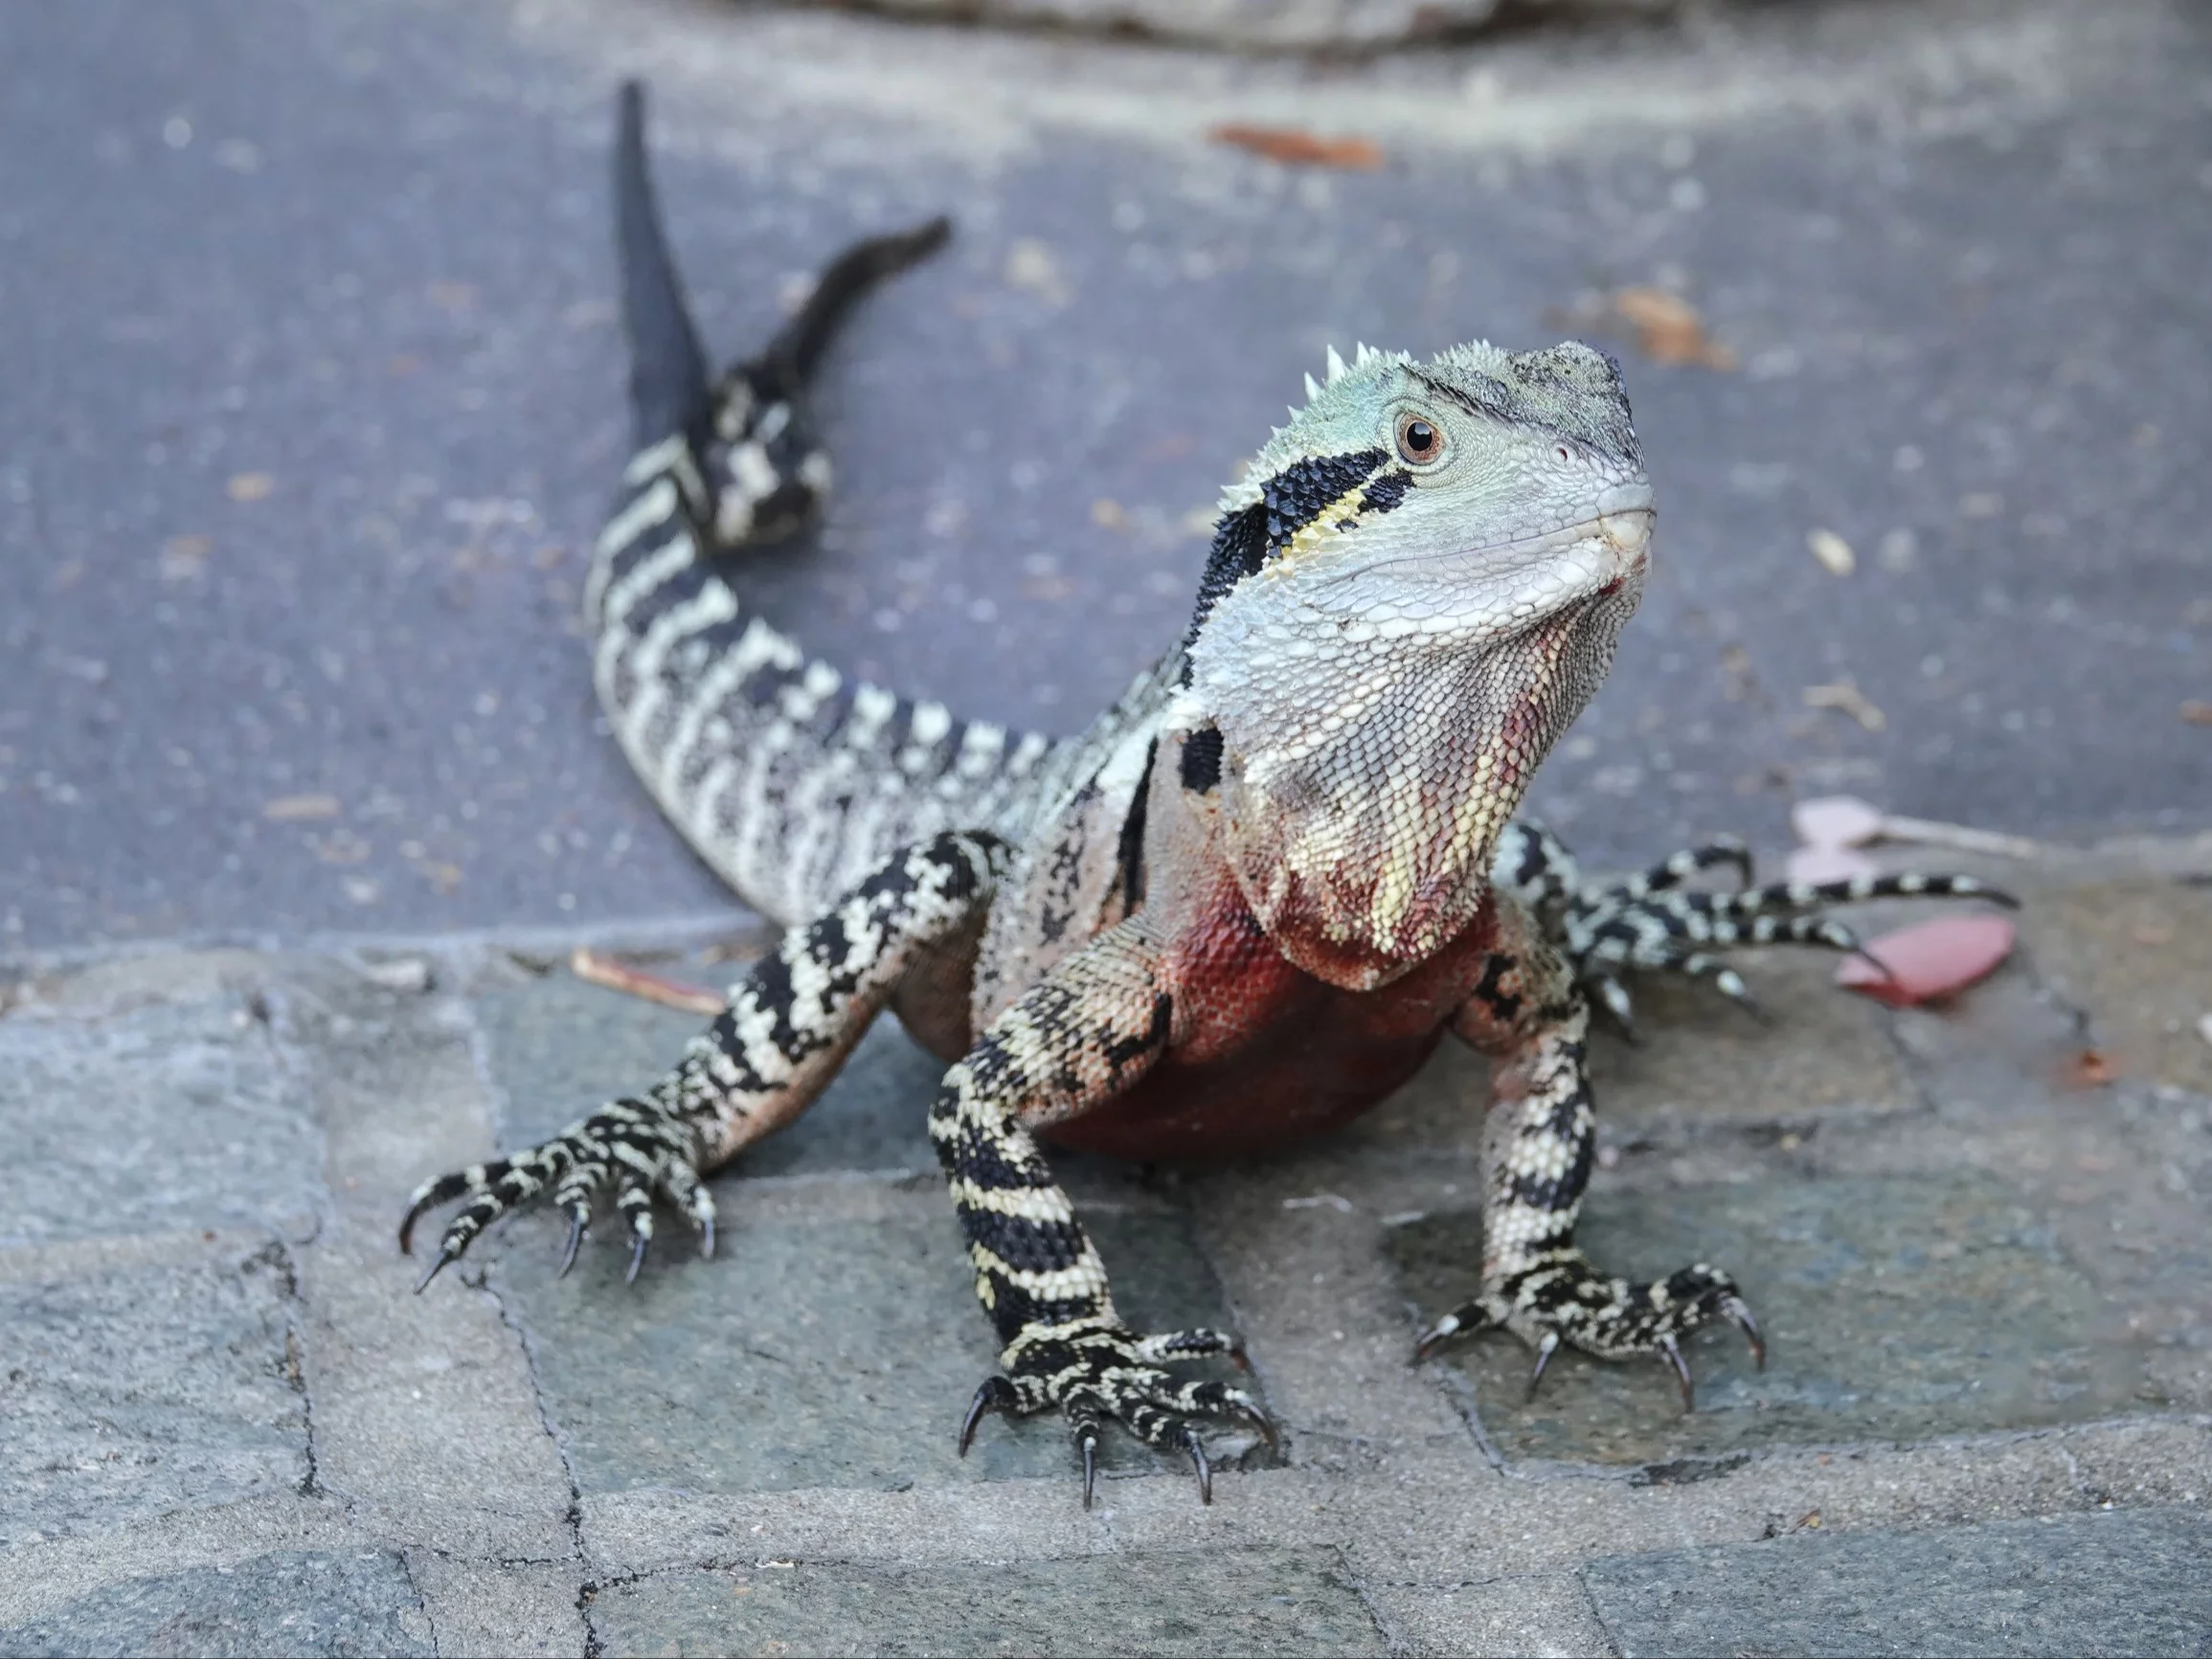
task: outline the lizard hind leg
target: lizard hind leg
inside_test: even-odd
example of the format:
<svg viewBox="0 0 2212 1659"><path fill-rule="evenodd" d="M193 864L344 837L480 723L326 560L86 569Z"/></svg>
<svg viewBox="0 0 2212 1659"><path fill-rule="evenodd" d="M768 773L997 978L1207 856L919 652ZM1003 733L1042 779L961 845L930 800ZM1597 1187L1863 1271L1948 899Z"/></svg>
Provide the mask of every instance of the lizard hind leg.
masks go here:
<svg viewBox="0 0 2212 1659"><path fill-rule="evenodd" d="M1721 864L1733 864L1748 884L1752 865L1741 842L1729 839L1683 850L1640 874L1614 883L1593 882L1577 886L1563 906L1538 913L1586 986L1623 1028L1634 1036L1633 1006L1623 976L1631 972L1660 972L1707 978L1725 995L1756 1018L1765 1018L1742 977L1714 953L1741 945L1795 944L1864 954L1858 934L1827 912L1840 906L1900 898L1977 898L2014 908L2019 901L1992 884L1969 876L1911 871L1814 884L1786 882L1719 892L1684 889L1679 885L1694 873Z"/></svg>

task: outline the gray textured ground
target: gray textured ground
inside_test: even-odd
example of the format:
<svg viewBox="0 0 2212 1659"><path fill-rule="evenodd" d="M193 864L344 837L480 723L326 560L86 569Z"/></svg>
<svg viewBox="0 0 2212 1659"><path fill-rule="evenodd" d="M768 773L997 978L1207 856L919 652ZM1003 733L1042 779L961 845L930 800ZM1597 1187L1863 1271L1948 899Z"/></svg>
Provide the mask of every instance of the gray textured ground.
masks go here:
<svg viewBox="0 0 2212 1659"><path fill-rule="evenodd" d="M2212 1619L2212 730L2177 714L2207 683L2205 289L2212 234L2212 26L2186 6L1795 4L1353 63L1256 62L715 4L83 0L0 12L0 1652L2203 1652ZM1607 694L1540 780L1544 808L1600 859L1631 859L1711 827L1775 841L1790 798L1843 787L1902 809L2090 843L2026 868L2026 950L1952 1012L1890 1015L1829 990L1823 962L1751 964L1772 1030L1694 994L1645 994L1650 1046L1598 1052L1606 1142L1588 1238L1627 1269L1707 1254L1741 1272L1774 1339L1764 1375L1731 1337L1697 1342L1701 1410L1685 1418L1659 1369L1558 1360L1532 1404L1516 1345L1476 1340L1410 1370L1411 1334L1466 1286L1478 1068L1454 1056L1342 1137L1242 1170L1178 1177L1070 1158L1064 1172L1140 1319L1237 1324L1288 1436L1279 1458L1224 1438L1217 1499L1119 1444L1090 1516L1052 1424L991 1425L963 1463L951 1431L990 1354L919 1127L932 1069L894 1031L875 1034L820 1108L723 1183L720 1258L660 1257L627 1292L611 1246L554 1282L555 1228L525 1217L418 1299L390 1232L407 1189L650 1077L694 1021L578 984L553 965L582 936L666 945L673 973L712 979L701 942L758 935L653 817L592 721L574 593L622 437L601 189L611 84L651 77L666 197L709 331L734 348L758 337L800 274L851 233L951 209L955 247L875 303L830 367L824 407L849 487L821 536L762 568L778 614L847 664L973 710L1068 726L1181 624L1212 493L1333 340L1432 348L1476 331L1524 345L1573 330L1587 295L1629 283L1679 287L1740 361L1730 373L1624 357L1662 499L1665 563ZM1295 170L1204 140L1225 119L1375 140L1379 172ZM1848 680L1886 717L1878 731L1802 697ZM1817 527L1857 551L1840 577L1806 550Z"/></svg>
<svg viewBox="0 0 2212 1659"><path fill-rule="evenodd" d="M1631 1272L1705 1257L1738 1270L1773 1341L1764 1374L1727 1332L1692 1343L1701 1409L1684 1417L1662 1367L1557 1359L1532 1403L1518 1344L1476 1338L1410 1369L1413 1332L1465 1290L1475 1254L1477 1066L1454 1054L1345 1135L1260 1164L1182 1177L1070 1158L1062 1168L1140 1324L1232 1321L1286 1438L1279 1457L1218 1434L1216 1504L1201 1510L1188 1472L1115 1440L1092 1514L1057 1423L988 1424L967 1460L952 1445L960 1407L993 1358L919 1125L930 1067L888 1030L790 1135L721 1181L718 1258L667 1249L626 1289L619 1243L594 1242L568 1281L553 1278L560 1228L541 1214L506 1225L418 1299L390 1228L416 1179L528 1137L659 1064L691 1021L460 941L395 956L165 953L37 977L0 1022L0 1110L20 1151L0 1172L0 1652L1194 1653L2201 1653L2212 1624L2212 1044L2175 1044L2168 1009L2201 1011L2212 910L2212 839L2037 865L2021 955L1950 1013L1888 1014L1834 991L1819 959L1747 964L1780 1023L1758 1029L1711 997L1650 994L1651 1045L1597 1051L1604 1141L1586 1240ZM79 1175L89 1100L117 1156L107 1180ZM2085 1040L2120 1081L2082 1085Z"/></svg>
<svg viewBox="0 0 2212 1659"><path fill-rule="evenodd" d="M961 227L952 252L884 297L830 366L824 408L849 486L819 544L777 558L761 583L777 614L829 655L966 709L1067 728L1182 625L1214 493L1334 340L1431 349L1477 331L1523 345L1557 336L1586 290L1659 281L1682 285L1746 366L1733 374L1629 359L1630 383L1661 494L1664 565L1607 693L1544 775L1542 804L1591 849L1625 861L1702 827L1775 834L1789 797L1843 787L1923 815L2062 834L2201 823L2212 801L2212 729L2176 715L2207 689L2206 430L2212 24L2187 5L1794 5L1682 29L1514 37L1357 69L1021 39L726 6L212 0L185 9L89 1L0 9L0 949L216 933L401 930L669 915L725 905L596 735L572 620L579 571L622 438L602 180L611 82L627 70L655 80L666 200L710 334L734 351L761 336L787 283L852 233L949 208ZM1288 122L1385 146L1379 173L1293 170L1203 140L1229 119ZM1848 679L1887 717L1880 732L1801 698ZM1858 573L1832 577L1805 549L1816 527L1854 546ZM270 821L268 804L305 796L334 816Z"/></svg>

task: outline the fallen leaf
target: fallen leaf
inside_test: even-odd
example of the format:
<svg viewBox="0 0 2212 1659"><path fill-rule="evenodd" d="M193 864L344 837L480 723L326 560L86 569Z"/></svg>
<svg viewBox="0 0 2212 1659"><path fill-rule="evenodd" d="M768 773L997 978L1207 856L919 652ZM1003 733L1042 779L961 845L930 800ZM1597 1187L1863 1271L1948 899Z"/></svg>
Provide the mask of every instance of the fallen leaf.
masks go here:
<svg viewBox="0 0 2212 1659"><path fill-rule="evenodd" d="M1797 1524L1799 1530L1819 1530L1821 1526L1821 1512L1816 1509L1801 1516Z"/></svg>
<svg viewBox="0 0 2212 1659"><path fill-rule="evenodd" d="M2183 701L2179 706L2178 712L2182 720L2192 724L2212 726L2212 702L2192 699Z"/></svg>
<svg viewBox="0 0 2212 1659"><path fill-rule="evenodd" d="M265 802L260 812L263 818L275 822L293 822L326 819L337 817L341 809L337 796L326 794L307 794L277 797Z"/></svg>
<svg viewBox="0 0 2212 1659"><path fill-rule="evenodd" d="M1636 331L1638 347L1651 360L1663 364L1691 364L1727 372L1740 366L1736 352L1710 340L1696 308L1677 295L1653 287L1625 287L1611 296L1611 307L1621 321Z"/></svg>
<svg viewBox="0 0 2212 1659"><path fill-rule="evenodd" d="M1948 915L1866 941L1861 953L1846 956L1837 965L1835 982L1899 1008L1952 996L1993 972L2012 951L2017 932L2010 921L1998 915Z"/></svg>
<svg viewBox="0 0 2212 1659"><path fill-rule="evenodd" d="M2103 1087L2112 1082L2119 1074L2119 1067L2104 1051L2092 1047L2081 1049L2062 1069L2062 1082L2068 1087L2078 1088Z"/></svg>
<svg viewBox="0 0 2212 1659"><path fill-rule="evenodd" d="M1276 127L1226 123L1210 128L1208 136L1212 141L1239 147L1287 165L1326 167L1354 170L1375 170L1383 165L1385 153L1375 142L1360 137L1323 138L1299 128Z"/></svg>
<svg viewBox="0 0 2212 1659"><path fill-rule="evenodd" d="M1810 707L1834 709L1846 714L1867 730L1878 731L1885 729L1886 716L1848 680L1832 684L1808 686L1802 692L1802 701Z"/></svg>
<svg viewBox="0 0 2212 1659"><path fill-rule="evenodd" d="M275 482L271 474L264 472L247 472L231 476L226 484L226 494L235 503L247 504L261 501L272 493Z"/></svg>
<svg viewBox="0 0 2212 1659"><path fill-rule="evenodd" d="M429 882L434 891L440 896L448 896L456 890L463 879L463 872L458 864L416 858L413 862L416 872Z"/></svg>
<svg viewBox="0 0 2212 1659"><path fill-rule="evenodd" d="M1846 796L1817 797L1798 802L1792 809L1792 826L1799 840L1810 847L1838 849L1861 846L1881 837L1885 819L1880 810L1862 799Z"/></svg>
<svg viewBox="0 0 2212 1659"><path fill-rule="evenodd" d="M1807 533L1808 549L1831 574L1841 578L1853 574L1856 567L1855 554L1849 543L1838 533L1822 527L1817 527Z"/></svg>
<svg viewBox="0 0 2212 1659"><path fill-rule="evenodd" d="M2037 843L2024 838L1895 815L1885 815L1883 820L1882 835L1888 840L1952 847L1960 850L2024 860L2035 860L2042 852Z"/></svg>
<svg viewBox="0 0 2212 1659"><path fill-rule="evenodd" d="M1794 849L1787 856L1785 875L1790 882L1817 885L1875 875L1878 868L1871 859L1846 846L1817 844Z"/></svg>
<svg viewBox="0 0 2212 1659"><path fill-rule="evenodd" d="M609 989L702 1017L711 1017L722 1013L727 1000L713 992L657 975L586 948L578 948L571 954L570 967L576 977Z"/></svg>

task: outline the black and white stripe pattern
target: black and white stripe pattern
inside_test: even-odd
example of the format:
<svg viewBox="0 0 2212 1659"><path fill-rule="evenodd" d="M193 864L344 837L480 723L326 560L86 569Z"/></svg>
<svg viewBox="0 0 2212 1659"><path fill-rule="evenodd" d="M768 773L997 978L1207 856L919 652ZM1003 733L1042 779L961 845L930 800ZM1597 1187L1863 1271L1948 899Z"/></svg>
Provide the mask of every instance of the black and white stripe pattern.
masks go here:
<svg viewBox="0 0 2212 1659"><path fill-rule="evenodd" d="M629 1276L635 1278L654 1233L652 1199L665 1197L700 1230L703 1253L711 1253L715 1206L700 1178L800 1113L819 1093L904 978L928 953L979 922L1008 864L1005 843L986 835L945 833L902 851L804 927L795 928L730 991L728 1006L665 1078L642 1095L614 1101L536 1147L426 1182L413 1196L398 1236L404 1252L418 1216L430 1208L465 1197L467 1203L447 1226L423 1286L498 1218L545 1195L571 1219L563 1272L573 1264L598 1198L611 1193L633 1246Z"/></svg>
<svg viewBox="0 0 2212 1659"><path fill-rule="evenodd" d="M725 572L733 549L780 534L818 504L828 485L828 460L812 438L803 392L836 325L871 286L942 244L944 221L848 248L823 275L812 297L770 345L710 387L653 196L643 146L642 95L624 90L615 171L624 322L633 356L631 396L640 447L623 473L624 493L598 539L585 591L597 688L619 743L658 803L705 860L749 902L779 922L812 915L900 846L947 829L977 828L1018 841L1039 815L1095 768L1149 703L1150 675L1082 740L1064 741L958 719L939 702L909 699L843 674L745 607Z"/></svg>
<svg viewBox="0 0 2212 1659"><path fill-rule="evenodd" d="M1536 1351L1531 1391L1562 1343L1609 1359L1656 1353L1669 1359L1687 1409L1693 1404L1692 1382L1679 1339L1715 1317L1728 1318L1744 1331L1763 1365L1764 1343L1732 1278L1702 1263L1640 1285L1598 1271L1572 1241L1594 1156L1596 1121L1585 1069L1590 1009L1570 965L1545 937L1538 920L1514 898L1501 896L1498 950L1456 1025L1459 1035L1501 1063L1482 1140L1483 1254L1478 1293L1431 1326L1415 1351L1422 1357L1452 1336L1491 1328L1510 1329Z"/></svg>
<svg viewBox="0 0 2212 1659"><path fill-rule="evenodd" d="M1083 1464L1085 1506L1092 1504L1100 1424L1111 1417L1156 1447L1190 1455L1204 1500L1210 1503L1210 1467L1193 1415L1230 1413L1273 1432L1257 1402L1241 1389L1210 1380L1182 1381L1160 1368L1160 1361L1238 1352L1232 1337L1211 1329L1139 1336L1115 1311L1103 1265L1027 1128L1075 1115L1128 1087L1165 1050L1172 1027L1172 1000L1157 982L1156 954L1140 923L1112 928L1001 1015L945 1077L928 1121L976 1270L976 1291L1000 1336L1004 1373L983 1382L972 1404L959 1442L963 1455L984 1410L1022 1414L1056 1405L1068 1419Z"/></svg>
<svg viewBox="0 0 2212 1659"><path fill-rule="evenodd" d="M1822 912L1836 907L1896 898L1978 897L2012 908L2018 903L2009 893L1975 877L1911 871L1815 884L1783 883L1725 892L1682 890L1680 884L1710 868L1731 866L1745 885L1752 878L1752 859L1742 841L1726 837L1676 852L1646 870L1616 882L1585 882L1572 853L1541 823L1520 819L1501 835L1493 862L1494 886L1518 897L1538 919L1586 987L1633 1036L1635 1009L1621 975L1630 971L1671 972L1711 979L1717 989L1752 1013L1759 1011L1745 980L1713 952L1742 945L1808 944L1849 953L1862 949L1855 931Z"/></svg>

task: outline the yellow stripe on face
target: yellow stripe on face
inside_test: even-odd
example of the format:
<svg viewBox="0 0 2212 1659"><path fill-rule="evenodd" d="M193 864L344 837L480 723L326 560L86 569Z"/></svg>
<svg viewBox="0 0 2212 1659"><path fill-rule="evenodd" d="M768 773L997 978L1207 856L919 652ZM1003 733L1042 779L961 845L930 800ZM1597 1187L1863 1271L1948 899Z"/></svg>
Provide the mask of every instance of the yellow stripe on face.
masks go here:
<svg viewBox="0 0 2212 1659"><path fill-rule="evenodd" d="M1287 561L1320 550L1358 526L1360 516L1366 509L1365 492L1366 481L1363 481L1334 499L1307 524L1296 530L1279 551L1278 557Z"/></svg>

